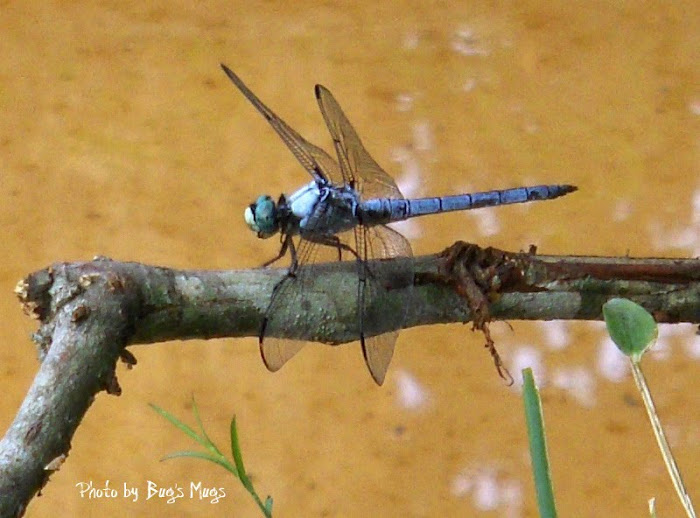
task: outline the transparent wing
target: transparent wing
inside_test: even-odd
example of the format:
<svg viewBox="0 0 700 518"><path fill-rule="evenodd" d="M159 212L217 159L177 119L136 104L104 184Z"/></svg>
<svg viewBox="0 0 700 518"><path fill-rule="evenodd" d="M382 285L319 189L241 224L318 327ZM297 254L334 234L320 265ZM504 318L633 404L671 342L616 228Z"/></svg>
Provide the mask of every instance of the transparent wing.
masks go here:
<svg viewBox="0 0 700 518"><path fill-rule="evenodd" d="M411 248L407 240L399 233L386 226L369 227L359 226L354 230L355 238L352 231L337 235L344 244L361 242L363 247L357 251L364 260L356 262L358 266L358 282L353 286L339 287L347 296L357 297L357 318L348 333L360 339L366 364L376 384L382 384L393 355L395 343L412 302L413 268ZM316 274L313 264L338 261L338 250L332 247L320 245L301 238L297 252L299 265L293 277L287 277L274 293L266 313L265 331L260 347L263 360L269 370L277 371L308 343L302 339L277 338L281 336L289 336L290 331L300 337L313 336L317 330L309 327L309 322L298 316L313 308L318 300L316 290L328 291L328 300L338 299L338 285L326 285L312 282ZM379 259L403 257L404 262L374 261L368 258ZM391 290L402 289L405 296L400 299L391 295Z"/></svg>
<svg viewBox="0 0 700 518"><path fill-rule="evenodd" d="M361 225L355 228L355 249L361 259L358 263L358 330L366 363L375 382L382 385L392 357L397 336L405 320L408 309L411 305L410 295L413 282L413 265L410 243L400 234L387 226L366 227ZM344 181L355 188L362 199L387 198L399 199L404 198L395 182L378 164L365 148L356 132L331 92L319 84L315 89L317 100L334 143ZM403 300L390 296L391 288L405 287L409 297ZM384 262L380 259L405 258L404 262Z"/></svg>
<svg viewBox="0 0 700 518"><path fill-rule="evenodd" d="M329 90L321 85L316 85L315 91L318 102L325 121L334 142L343 178L346 183L353 186L360 194L362 199L387 198L402 199L403 197L395 182L376 162L362 144L361 140L338 103Z"/></svg>
<svg viewBox="0 0 700 518"><path fill-rule="evenodd" d="M339 253L336 248L322 245L300 238L297 250L298 266L293 276L285 278L273 294L265 316L266 321L260 347L262 358L267 368L273 372L279 369L308 343L303 337L313 337L319 329L311 328L308 320L300 316L316 308L319 298L319 289L327 293L327 299L332 300L338 297L338 287L314 282L316 274L313 265L326 262L338 262ZM338 235L340 240L346 244L352 241L352 231ZM289 336L291 332L300 338L279 338L279 336Z"/></svg>
<svg viewBox="0 0 700 518"><path fill-rule="evenodd" d="M259 99L231 69L221 64L223 70L234 84L264 117L278 134L304 168L313 176L316 181L325 181L333 183L343 182L343 177L335 160L322 149L308 142L280 118Z"/></svg>
<svg viewBox="0 0 700 518"><path fill-rule="evenodd" d="M287 340L272 338L264 338L264 340L260 345L261 356L266 367L269 371L274 372L278 370L289 360L301 350L307 342L303 341Z"/></svg>
<svg viewBox="0 0 700 518"><path fill-rule="evenodd" d="M365 227L361 226L355 229L358 255L365 259L358 262L358 294L359 332L365 361L375 382L381 386L393 355L396 340L406 318L408 310L412 306L413 268L412 252L409 242L401 234L386 226ZM402 288L407 296L400 298L391 296L391 291ZM404 261L380 261L387 258L402 258Z"/></svg>

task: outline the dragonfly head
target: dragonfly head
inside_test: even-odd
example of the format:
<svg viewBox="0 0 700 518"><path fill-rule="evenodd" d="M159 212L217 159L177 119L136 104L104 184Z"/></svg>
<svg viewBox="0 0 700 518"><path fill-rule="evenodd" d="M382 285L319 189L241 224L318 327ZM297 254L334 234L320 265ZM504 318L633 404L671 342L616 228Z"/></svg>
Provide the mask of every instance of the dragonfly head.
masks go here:
<svg viewBox="0 0 700 518"><path fill-rule="evenodd" d="M245 209L244 216L245 221L249 228L255 232L259 238L268 238L274 235L280 230L277 207L275 203L271 197L267 195L262 195L255 202Z"/></svg>

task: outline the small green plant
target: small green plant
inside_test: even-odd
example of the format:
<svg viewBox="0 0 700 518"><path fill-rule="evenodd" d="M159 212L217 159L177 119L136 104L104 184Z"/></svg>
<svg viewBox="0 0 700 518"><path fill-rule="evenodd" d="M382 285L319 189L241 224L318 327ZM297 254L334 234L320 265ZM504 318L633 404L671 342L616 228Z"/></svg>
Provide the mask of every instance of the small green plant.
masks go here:
<svg viewBox="0 0 700 518"><path fill-rule="evenodd" d="M629 300L625 299L613 298L603 305L603 314L609 334L617 346L629 359L634 379L643 401L654 433L668 471L683 507L688 517L695 518L696 514L667 440L654 404L649 387L642 371L640 361L643 355L656 341L658 334L657 326L652 316L644 308Z"/></svg>
<svg viewBox="0 0 700 518"><path fill-rule="evenodd" d="M541 518L556 518L557 514L556 509L547 451L544 423L540 399L531 368L522 369L523 383L523 396L531 459L539 512Z"/></svg>
<svg viewBox="0 0 700 518"><path fill-rule="evenodd" d="M264 503L257 494L250 479L245 470L239 443L235 416L231 419L230 428L230 439L233 463L225 457L207 435L202 424L196 404L193 397L192 403L194 416L199 429L199 433L165 410L152 403L150 405L155 411L165 418L200 445L204 447L206 451L178 451L165 456L161 460L184 457L200 458L214 463L224 468L238 478L247 491L251 494L256 503L267 518L272 517L273 498L268 495Z"/></svg>

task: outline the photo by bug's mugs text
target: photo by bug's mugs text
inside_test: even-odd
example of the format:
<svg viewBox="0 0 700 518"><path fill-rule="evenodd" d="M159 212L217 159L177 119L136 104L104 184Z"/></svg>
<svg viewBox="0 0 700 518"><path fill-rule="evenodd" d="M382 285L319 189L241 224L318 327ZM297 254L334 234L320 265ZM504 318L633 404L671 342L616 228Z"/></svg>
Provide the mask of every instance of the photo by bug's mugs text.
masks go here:
<svg viewBox="0 0 700 518"><path fill-rule="evenodd" d="M176 484L168 486L162 486L155 482L149 480L145 481L145 488L125 482L120 485L113 485L107 480L101 485L96 484L92 481L79 482L75 485L79 492L80 497L93 500L115 499L120 498L133 502L155 500L164 500L167 504L172 504L183 498L215 504L226 497L226 490L222 487L206 487L200 482L191 481L184 485Z"/></svg>

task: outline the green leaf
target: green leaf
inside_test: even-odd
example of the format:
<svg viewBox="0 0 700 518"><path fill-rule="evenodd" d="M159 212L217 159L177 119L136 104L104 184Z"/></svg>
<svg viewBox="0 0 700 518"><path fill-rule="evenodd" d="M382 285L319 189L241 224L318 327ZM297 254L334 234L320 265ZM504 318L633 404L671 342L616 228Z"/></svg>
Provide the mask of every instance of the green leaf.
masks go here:
<svg viewBox="0 0 700 518"><path fill-rule="evenodd" d="M273 498L270 496L268 496L265 501L264 508L266 515L271 516L272 514L273 502Z"/></svg>
<svg viewBox="0 0 700 518"><path fill-rule="evenodd" d="M652 316L641 306L627 299L613 298L603 305L603 314L610 336L620 350L635 362L639 362L644 352L656 341L658 334L658 328Z"/></svg>
<svg viewBox="0 0 700 518"><path fill-rule="evenodd" d="M195 399L193 394L192 399L192 407L194 416L198 426L201 432L199 443L206 447L211 453L219 456L223 458L224 456L207 434L204 428Z"/></svg>
<svg viewBox="0 0 700 518"><path fill-rule="evenodd" d="M242 483L250 491L252 491L252 484L246 473L241 452L239 443L235 415L230 422L230 435L232 455L237 472Z"/></svg>
<svg viewBox="0 0 700 518"><path fill-rule="evenodd" d="M213 441L207 435L200 417L198 408L193 394L192 396L192 407L194 416L201 433L201 437L202 437L211 445L213 445Z"/></svg>
<svg viewBox="0 0 700 518"><path fill-rule="evenodd" d="M540 518L556 518L557 514L552 483L547 449L544 423L540 398L531 368L522 369L523 383L523 396L531 459Z"/></svg>
<svg viewBox="0 0 700 518"><path fill-rule="evenodd" d="M235 475L238 475L235 471L235 467L229 463L226 459L209 453L196 451L186 451L179 451L168 454L161 458L161 461L163 461L175 458L184 458L188 457L193 458L197 458L209 461L220 466L221 466Z"/></svg>
<svg viewBox="0 0 700 518"><path fill-rule="evenodd" d="M148 404L158 413L169 421L179 429L191 438L200 444L204 444L200 435L190 427L181 421L176 417L160 407L152 403Z"/></svg>

